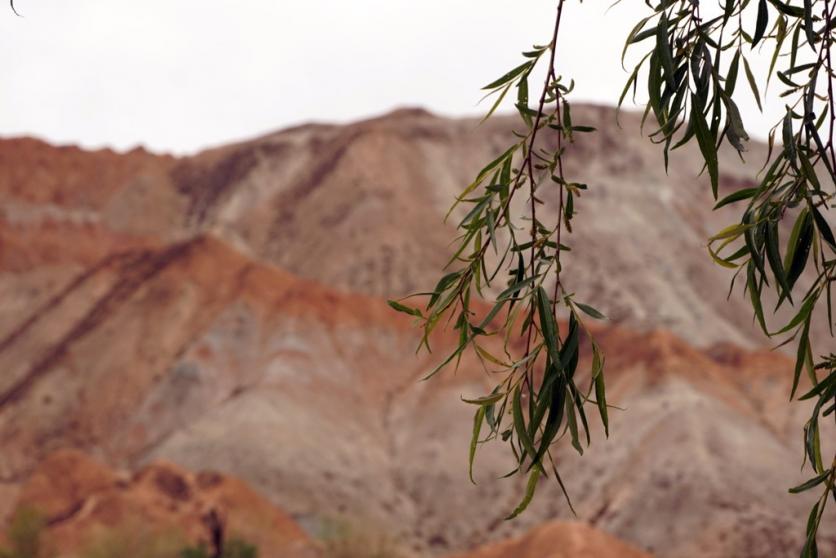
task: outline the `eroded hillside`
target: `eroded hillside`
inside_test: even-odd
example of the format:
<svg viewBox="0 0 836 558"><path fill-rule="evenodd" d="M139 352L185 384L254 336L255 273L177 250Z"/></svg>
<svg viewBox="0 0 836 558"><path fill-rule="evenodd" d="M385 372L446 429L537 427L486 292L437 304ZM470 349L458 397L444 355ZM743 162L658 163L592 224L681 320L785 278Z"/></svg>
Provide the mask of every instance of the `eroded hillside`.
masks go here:
<svg viewBox="0 0 836 558"><path fill-rule="evenodd" d="M311 530L330 518L346 516L394 535L413 551L438 555L521 534L547 520L572 517L556 486L543 486L530 510L514 523L502 520L523 493L519 480L496 480L513 466L501 447L485 446L476 465L477 487L466 481L466 452L472 410L459 397L484 394L492 380L471 360L429 382L419 382L439 354L414 356L418 336L407 318L390 312L383 296L428 288L446 260L453 228L438 224L455 192L508 141L512 121L499 118L478 128L473 120L445 120L420 111L403 111L348 126L308 125L180 160L143 153L86 152L23 139L0 141L0 367L0 482L9 502L48 455L61 448L77 448L120 468L137 469L160 458L194 470L210 468L240 477ZM613 411L610 441L596 424L594 444L581 459L567 447L558 451L580 520L658 556L789 556L799 548L810 498L786 494L786 488L799 480L800 432L806 408L787 402L792 361L765 349L742 297L726 300L729 275L709 262L704 238L733 220L733 211L715 214L693 151L674 158L666 177L656 150L637 134L637 115L625 114L618 129L611 109L579 106L575 118L601 130L576 144L575 173L591 185L581 202L574 243L581 248L568 264L579 294L613 318L596 333L606 353L610 402L625 410ZM754 172L726 155L724 188L746 184ZM562 531L545 527L531 535L538 540ZM439 350L451 342L443 334L435 342ZM826 533L822 550L836 541Z"/></svg>

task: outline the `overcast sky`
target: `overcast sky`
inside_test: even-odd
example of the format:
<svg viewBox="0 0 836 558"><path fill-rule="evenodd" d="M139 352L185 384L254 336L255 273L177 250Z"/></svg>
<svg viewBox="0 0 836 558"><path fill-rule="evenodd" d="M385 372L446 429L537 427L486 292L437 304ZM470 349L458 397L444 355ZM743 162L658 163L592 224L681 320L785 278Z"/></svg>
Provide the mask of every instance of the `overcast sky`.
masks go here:
<svg viewBox="0 0 836 558"><path fill-rule="evenodd" d="M157 151L189 152L312 120L344 122L378 114L399 106L421 106L448 116L481 113L480 87L520 62L519 51L549 40L555 1L547 0L308 0L302 2L283 0L15 0L22 18L0 7L0 136L32 135L56 142L127 149L140 144ZM569 1L559 44L563 54L558 70L578 82L573 99L614 104L628 74L620 68L619 56L625 35L647 9L643 2L628 0L606 13L610 0ZM750 101L740 106L754 135L764 135L767 121Z"/></svg>

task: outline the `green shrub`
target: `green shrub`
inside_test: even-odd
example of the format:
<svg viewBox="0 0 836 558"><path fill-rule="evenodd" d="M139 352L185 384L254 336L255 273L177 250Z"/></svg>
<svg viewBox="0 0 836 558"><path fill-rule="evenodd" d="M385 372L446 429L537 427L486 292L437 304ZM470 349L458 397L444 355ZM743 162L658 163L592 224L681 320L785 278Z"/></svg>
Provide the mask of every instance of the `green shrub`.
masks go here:
<svg viewBox="0 0 836 558"><path fill-rule="evenodd" d="M178 558L180 550L185 542L184 536L179 532L172 530L166 531L152 530L136 521L131 521L115 528L99 530L80 554L80 558Z"/></svg>
<svg viewBox="0 0 836 558"><path fill-rule="evenodd" d="M13 517L7 533L11 546L7 549L0 550L0 558L46 558L51 555L48 551L42 537L43 531L46 526L46 520L40 512L30 507L21 507Z"/></svg>
<svg viewBox="0 0 836 558"><path fill-rule="evenodd" d="M402 558L403 555L391 537L371 529L366 529L354 527L344 522L328 522L323 527L320 537L324 546L324 558Z"/></svg>
<svg viewBox="0 0 836 558"><path fill-rule="evenodd" d="M222 558L258 558L258 552L256 547L240 539L233 538L226 543L222 554ZM203 542L197 546L188 547L180 551L179 558L211 558L210 551Z"/></svg>

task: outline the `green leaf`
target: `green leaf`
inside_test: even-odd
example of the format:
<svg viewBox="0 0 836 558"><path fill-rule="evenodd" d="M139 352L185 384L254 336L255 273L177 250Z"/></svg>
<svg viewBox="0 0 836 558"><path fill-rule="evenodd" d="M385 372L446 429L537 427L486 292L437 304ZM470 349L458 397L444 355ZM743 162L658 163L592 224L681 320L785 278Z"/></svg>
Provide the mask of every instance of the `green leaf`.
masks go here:
<svg viewBox="0 0 836 558"><path fill-rule="evenodd" d="M554 363L560 362L560 356L557 344L557 339L556 326L552 310L551 303L545 290L542 286L537 289L537 303L543 337L546 344L549 355Z"/></svg>
<svg viewBox="0 0 836 558"><path fill-rule="evenodd" d="M726 0L724 8L723 20L724 24L728 21L733 12L736 5L736 0Z"/></svg>
<svg viewBox="0 0 836 558"><path fill-rule="evenodd" d="M763 112L761 101L761 97L759 91L756 80L750 67L748 60L743 56L744 65L744 69L747 79L749 85L753 95L755 99L760 112Z"/></svg>
<svg viewBox="0 0 836 558"><path fill-rule="evenodd" d="M808 318L815 303L816 298L808 297L795 316L780 330L774 333L773 335L779 335L787 332L798 326Z"/></svg>
<svg viewBox="0 0 836 558"><path fill-rule="evenodd" d="M804 13L803 9L795 6L791 6L779 0L769 0L772 5L782 13L795 18L802 17Z"/></svg>
<svg viewBox="0 0 836 558"><path fill-rule="evenodd" d="M802 331L801 337L798 344L796 361L794 369L793 381L791 389L790 400L794 398L798 387L802 369L806 360L806 355L809 348L809 333L810 321L807 320Z"/></svg>
<svg viewBox="0 0 836 558"><path fill-rule="evenodd" d="M778 57L781 52L781 48L786 37L786 16L782 16L778 18L778 28L776 36L776 42L771 59L769 68L767 74L767 88L775 67Z"/></svg>
<svg viewBox="0 0 836 558"><path fill-rule="evenodd" d="M726 77L725 92L728 97L732 97L734 90L735 90L740 58L741 54L740 50L737 50L732 60Z"/></svg>
<svg viewBox="0 0 836 558"><path fill-rule="evenodd" d="M769 264L777 283L779 284L785 295L792 302L791 291L779 252L779 238L778 225L776 221L771 221L767 224L766 231L766 250L767 260Z"/></svg>
<svg viewBox="0 0 836 558"><path fill-rule="evenodd" d="M751 228L751 225L744 223L738 223L726 227L715 234L708 240L714 241L737 238Z"/></svg>
<svg viewBox="0 0 836 558"><path fill-rule="evenodd" d="M732 203L754 197L760 190L760 188L748 188L739 190L727 196L715 205L713 209L715 210Z"/></svg>
<svg viewBox="0 0 836 558"><path fill-rule="evenodd" d="M512 405L513 420L516 434L523 448L532 460L535 468L539 469L543 466L536 460L537 452L526 427L523 415L521 401L521 389L519 385L515 390Z"/></svg>
<svg viewBox="0 0 836 558"><path fill-rule="evenodd" d="M471 399L462 398L463 402L470 404L482 406L488 406L493 404L504 398L508 394L500 392L477 398Z"/></svg>
<svg viewBox="0 0 836 558"><path fill-rule="evenodd" d="M801 558L818 558L818 554L816 542L816 533L818 524L819 502L816 502L813 507L808 517L807 528L807 533L808 535L804 547L802 551Z"/></svg>
<svg viewBox="0 0 836 558"><path fill-rule="evenodd" d="M603 320L607 319L605 315L604 315L596 309L588 305L578 302L573 303L581 310L588 315L596 319Z"/></svg>
<svg viewBox="0 0 836 558"><path fill-rule="evenodd" d="M622 105L627 93L632 85L636 83L641 64L638 64L634 69L627 81L622 91L618 101L617 106L619 110Z"/></svg>
<svg viewBox="0 0 836 558"><path fill-rule="evenodd" d="M605 431L605 434L608 438L609 432L608 411L607 407L605 389L605 382L603 372L603 358L596 344L593 341L593 356L592 373L595 383L595 387L596 401Z"/></svg>
<svg viewBox="0 0 836 558"><path fill-rule="evenodd" d="M423 317L422 313L419 309L406 306L394 300L387 300L387 304L395 310L399 312L406 313L418 317Z"/></svg>
<svg viewBox="0 0 836 558"><path fill-rule="evenodd" d="M536 468L531 470L527 484L526 491L523 499L514 511L504 519L509 520L514 519L528 507L534 496L539 478L540 474L540 469Z"/></svg>
<svg viewBox="0 0 836 558"><path fill-rule="evenodd" d="M763 38L768 22L768 12L766 0L759 0L756 27L752 40L752 48Z"/></svg>
<svg viewBox="0 0 836 558"><path fill-rule="evenodd" d="M727 107L727 117L729 121L729 127L727 132L729 140L735 149L739 152L745 151L745 142L748 142L749 137L744 127L738 107L730 97L723 97Z"/></svg>
<svg viewBox="0 0 836 558"><path fill-rule="evenodd" d="M490 118L501 104L510 89L513 84L509 83L503 88L501 92L497 97L491 107L482 119L481 122L484 122Z"/></svg>
<svg viewBox="0 0 836 558"><path fill-rule="evenodd" d="M458 279L461 273L457 271L456 272L452 272L445 275L439 280L434 289L427 306L428 309L434 306L441 296L450 285Z"/></svg>
<svg viewBox="0 0 836 558"><path fill-rule="evenodd" d="M483 87L482 90L488 90L495 89L509 82L526 70L532 67L533 62L529 61L521 64L508 72L493 82Z"/></svg>
<svg viewBox="0 0 836 558"><path fill-rule="evenodd" d="M784 151L788 160L794 163L796 159L796 154L793 130L792 127L792 110L787 106L785 116L783 120L782 135L784 147Z"/></svg>
<svg viewBox="0 0 836 558"><path fill-rule="evenodd" d="M583 448L580 442L575 413L575 407L573 397L568 397L565 401L566 408L565 413L571 438L571 444L580 455L583 455Z"/></svg>
<svg viewBox="0 0 836 558"><path fill-rule="evenodd" d="M805 268L807 263L812 244L814 232L813 220L809 212L805 209L800 215L794 227L793 232L788 244L787 260L789 261L789 265L784 267L787 269L787 281L791 290Z"/></svg>
<svg viewBox="0 0 836 558"><path fill-rule="evenodd" d="M564 133L571 142L572 139L572 133L573 125L572 127L571 109L570 104L564 100L562 104L562 122Z"/></svg>
<svg viewBox="0 0 836 558"><path fill-rule="evenodd" d="M811 49L815 50L815 36L813 27L812 6L812 0L803 0L804 20L804 27L808 42Z"/></svg>
<svg viewBox="0 0 836 558"><path fill-rule="evenodd" d="M799 397L799 400L808 400L821 395L827 391L836 389L836 371L834 371L823 380L814 386L810 391ZM829 393L824 396L825 399L830 399L830 395Z"/></svg>
<svg viewBox="0 0 836 558"><path fill-rule="evenodd" d="M480 357L492 363L500 366L506 368L511 365L501 360L482 347L475 343L474 344L475 349Z"/></svg>
<svg viewBox="0 0 836 558"><path fill-rule="evenodd" d="M814 219L818 230L821 235L828 244L836 250L836 239L835 239L831 228L819 211L815 206L811 206Z"/></svg>
<svg viewBox="0 0 836 558"><path fill-rule="evenodd" d="M812 478L798 486L789 489L789 492L795 494L803 492L812 488L820 484L826 480L833 472L829 470L822 474Z"/></svg>
<svg viewBox="0 0 836 558"><path fill-rule="evenodd" d="M694 124L694 129L697 140L708 170L714 199L716 200L718 195L719 181L718 162L715 141L709 129L702 111L702 104L696 94L692 94L692 117Z"/></svg>
<svg viewBox="0 0 836 558"><path fill-rule="evenodd" d="M532 277L529 277L510 286L503 291L497 298L497 300L506 300L510 299L513 295L531 285L538 280L541 276L537 275Z"/></svg>
<svg viewBox="0 0 836 558"><path fill-rule="evenodd" d="M747 286L755 316L762 330L765 334L769 335L762 306L760 291L754 272L756 268L754 261L750 261L747 267Z"/></svg>
<svg viewBox="0 0 836 558"><path fill-rule="evenodd" d="M675 74L673 59L668 40L668 22L665 12L661 12L659 23L656 29L656 48L659 55L667 84L671 90L675 89L674 73Z"/></svg>
<svg viewBox="0 0 836 558"><path fill-rule="evenodd" d="M480 406L477 410L474 416L474 422L472 435L469 450L468 472L471 483L476 484L473 475L473 466L482 425L485 417L485 406Z"/></svg>

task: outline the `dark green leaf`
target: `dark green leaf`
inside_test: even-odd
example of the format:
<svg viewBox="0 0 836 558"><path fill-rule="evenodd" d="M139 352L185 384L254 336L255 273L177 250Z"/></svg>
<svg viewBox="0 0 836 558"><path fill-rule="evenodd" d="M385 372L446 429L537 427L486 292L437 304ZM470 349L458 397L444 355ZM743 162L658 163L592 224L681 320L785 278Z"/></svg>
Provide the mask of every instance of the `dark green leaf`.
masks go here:
<svg viewBox="0 0 836 558"><path fill-rule="evenodd" d="M793 130L792 127L792 113L791 108L787 107L785 116L783 121L782 134L785 155L788 160L794 163L796 159L796 154Z"/></svg>
<svg viewBox="0 0 836 558"><path fill-rule="evenodd" d="M701 110L702 104L695 94L692 94L692 119L694 123L694 130L697 137L698 143L709 173L713 196L717 200L719 179L717 154L714 139L709 129L704 116Z"/></svg>
<svg viewBox="0 0 836 558"><path fill-rule="evenodd" d="M748 188L739 190L727 196L717 203L714 207L715 210L732 203L754 197L759 192L760 188Z"/></svg>
<svg viewBox="0 0 836 558"><path fill-rule="evenodd" d="M672 90L675 88L674 73L674 65L670 45L668 41L668 22L664 11L660 16L660 20L656 30L656 47L668 87Z"/></svg>
<svg viewBox="0 0 836 558"><path fill-rule="evenodd" d="M759 0L757 18L755 32L752 39L752 48L763 38L768 22L768 12L766 0Z"/></svg>
<svg viewBox="0 0 836 558"><path fill-rule="evenodd" d="M804 27L808 42L810 47L815 50L815 33L813 27L812 4L812 0L803 0L804 20Z"/></svg>
<svg viewBox="0 0 836 558"><path fill-rule="evenodd" d="M789 489L789 492L795 494L808 490L820 484L826 480L833 472L829 470L824 473L813 478L795 487Z"/></svg>
<svg viewBox="0 0 836 558"><path fill-rule="evenodd" d="M777 283L781 286L784 295L791 300L791 291L779 252L779 238L778 225L776 221L771 221L767 224L766 233L766 250L767 260L769 264Z"/></svg>
<svg viewBox="0 0 836 558"><path fill-rule="evenodd" d="M601 419L605 429L605 436L609 435L608 411L607 407L605 389L605 382L603 372L603 359L597 346L593 342L593 358L592 373L594 378L595 384L596 401Z"/></svg>
<svg viewBox="0 0 836 558"><path fill-rule="evenodd" d="M544 288L542 286L537 289L537 303L543 337L546 344L549 355L553 363L561 360L557 344L556 326L550 300Z"/></svg>
<svg viewBox="0 0 836 558"><path fill-rule="evenodd" d="M526 453L530 456L535 468L541 468L540 463L536 461L537 452L534 447L533 442L526 427L523 414L521 400L521 389L519 386L515 389L512 405L512 412L515 430L518 439Z"/></svg>
<svg viewBox="0 0 836 558"><path fill-rule="evenodd" d="M832 247L836 250L836 239L835 239L831 228L819 211L815 206L811 206L814 219L818 230L824 240Z"/></svg>

